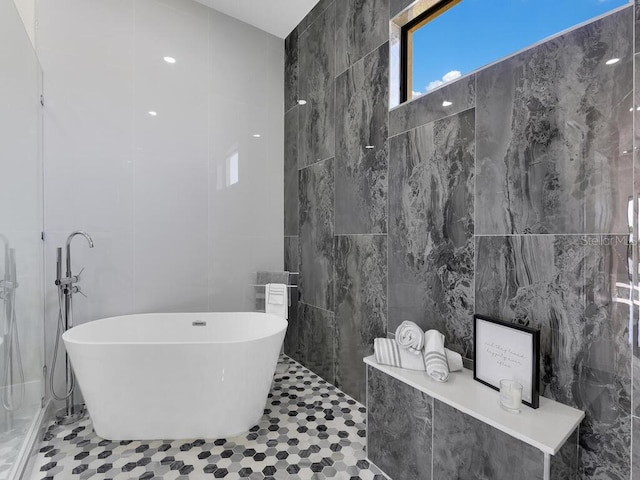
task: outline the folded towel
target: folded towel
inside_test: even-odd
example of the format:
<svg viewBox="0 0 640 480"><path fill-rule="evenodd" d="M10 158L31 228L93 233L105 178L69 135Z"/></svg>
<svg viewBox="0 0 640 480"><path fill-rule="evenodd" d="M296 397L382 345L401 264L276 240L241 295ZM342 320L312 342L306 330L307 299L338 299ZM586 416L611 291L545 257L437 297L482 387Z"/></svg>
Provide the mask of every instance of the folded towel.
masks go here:
<svg viewBox="0 0 640 480"><path fill-rule="evenodd" d="M448 381L449 371L444 345L444 335L436 330L429 330L424 334L425 341L424 358L427 374L437 381L442 382Z"/></svg>
<svg viewBox="0 0 640 480"><path fill-rule="evenodd" d="M447 362L448 366L450 372L460 371L463 370L463 361L462 356L458 353L451 350L445 348L445 354L447 358Z"/></svg>
<svg viewBox="0 0 640 480"><path fill-rule="evenodd" d="M410 321L403 321L396 330L395 335L396 340L400 346L406 349L410 352L416 355L421 355L424 344L424 339L425 339L423 330L416 324Z"/></svg>
<svg viewBox="0 0 640 480"><path fill-rule="evenodd" d="M265 311L265 288L261 286L270 283L290 284L290 272L284 271L258 271L256 274L256 284L258 285L255 289L255 309L258 311ZM288 305L291 306L291 297L288 297Z"/></svg>
<svg viewBox="0 0 640 480"><path fill-rule="evenodd" d="M376 338L374 341L374 352L377 363L397 367L422 371L426 371L424 359L422 355L417 356L409 353L406 349L400 348L396 341L392 339L382 338ZM445 352L447 359L450 372L463 370L463 365L462 356L458 353L445 348Z"/></svg>
<svg viewBox="0 0 640 480"><path fill-rule="evenodd" d="M269 283L265 285L265 312L281 316L283 318L288 319L287 285L282 284L277 284Z"/></svg>
<svg viewBox="0 0 640 480"><path fill-rule="evenodd" d="M286 292L286 285L282 284L276 284L272 283L265 287L265 292L268 288L268 299L265 295L266 303L274 305L283 305L285 300Z"/></svg>
<svg viewBox="0 0 640 480"><path fill-rule="evenodd" d="M376 361L381 364L414 370L425 371L425 365L423 355L415 355L411 353L405 348L401 348L395 340L384 338L376 338L374 341L374 350Z"/></svg>

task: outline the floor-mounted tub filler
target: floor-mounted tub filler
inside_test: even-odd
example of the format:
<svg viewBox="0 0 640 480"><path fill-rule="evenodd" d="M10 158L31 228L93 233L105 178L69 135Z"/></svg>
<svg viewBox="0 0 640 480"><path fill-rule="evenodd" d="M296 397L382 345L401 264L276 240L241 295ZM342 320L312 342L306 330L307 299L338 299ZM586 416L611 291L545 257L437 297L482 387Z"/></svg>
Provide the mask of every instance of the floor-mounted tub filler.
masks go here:
<svg viewBox="0 0 640 480"><path fill-rule="evenodd" d="M229 437L248 430L261 419L287 326L287 321L275 315L249 312L245 313L198 313L144 314L107 318L77 326L64 333L63 338L97 435L110 440L139 440Z"/></svg>

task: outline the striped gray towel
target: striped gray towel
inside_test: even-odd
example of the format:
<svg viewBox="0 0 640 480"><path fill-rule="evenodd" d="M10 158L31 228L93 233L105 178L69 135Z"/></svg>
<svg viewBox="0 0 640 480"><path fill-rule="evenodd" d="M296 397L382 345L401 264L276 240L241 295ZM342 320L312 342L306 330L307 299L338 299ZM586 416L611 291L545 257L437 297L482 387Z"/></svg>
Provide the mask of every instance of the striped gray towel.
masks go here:
<svg viewBox="0 0 640 480"><path fill-rule="evenodd" d="M424 332L416 323L409 321L403 321L396 330L395 335L396 340L400 347L407 349L411 353L421 356L424 345Z"/></svg>
<svg viewBox="0 0 640 480"><path fill-rule="evenodd" d="M450 374L444 346L444 335L436 330L430 330L425 333L425 341L424 360L427 374L437 381L442 382L446 382Z"/></svg>
<svg viewBox="0 0 640 480"><path fill-rule="evenodd" d="M394 339L380 338L374 340L374 350L376 362L380 364L389 365L402 368L414 370L425 371L425 365L423 355L415 355L411 353L406 349L400 347Z"/></svg>
<svg viewBox="0 0 640 480"><path fill-rule="evenodd" d="M422 371L426 370L423 355L418 356L408 353L408 351L400 347L395 340L384 338L376 338L374 341L374 350L376 362L380 364L409 369ZM445 348L445 352L450 373L451 372L463 370L463 363L462 356L458 353Z"/></svg>

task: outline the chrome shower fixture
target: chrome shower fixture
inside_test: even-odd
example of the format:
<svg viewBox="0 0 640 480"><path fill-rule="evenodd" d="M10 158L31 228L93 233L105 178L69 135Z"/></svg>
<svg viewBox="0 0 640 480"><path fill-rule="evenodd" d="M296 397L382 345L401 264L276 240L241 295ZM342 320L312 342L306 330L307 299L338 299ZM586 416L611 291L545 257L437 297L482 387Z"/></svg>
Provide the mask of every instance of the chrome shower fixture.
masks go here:
<svg viewBox="0 0 640 480"><path fill-rule="evenodd" d="M10 432L13 428L13 412L19 408L23 402L25 393L24 376L16 315L16 289L20 286L17 279L16 258L15 249L10 247L9 241L4 235L0 234L0 239L4 245L4 275L0 282L0 300L4 305L4 317L0 329L0 334L2 338L4 361L2 376L2 406L6 413L5 430ZM18 394L14 393L17 385ZM17 373L17 378L14 378L14 373Z"/></svg>
<svg viewBox="0 0 640 480"><path fill-rule="evenodd" d="M74 404L75 379L68 355L65 353L65 368L66 388L64 396L58 396L55 391L53 383L56 362L60 340L62 333L73 327L73 293L79 293L84 295L78 284L83 268L77 275L73 275L71 267L71 242L75 236L80 235L86 239L91 249L95 246L90 235L82 231L75 231L70 234L66 241L66 274L62 278L62 248L57 248L57 258L56 279L55 283L58 288L58 303L59 307L57 332L49 384L52 395L57 400L66 402L66 406L56 413L56 420L58 424L66 425L76 422L84 416L84 406Z"/></svg>

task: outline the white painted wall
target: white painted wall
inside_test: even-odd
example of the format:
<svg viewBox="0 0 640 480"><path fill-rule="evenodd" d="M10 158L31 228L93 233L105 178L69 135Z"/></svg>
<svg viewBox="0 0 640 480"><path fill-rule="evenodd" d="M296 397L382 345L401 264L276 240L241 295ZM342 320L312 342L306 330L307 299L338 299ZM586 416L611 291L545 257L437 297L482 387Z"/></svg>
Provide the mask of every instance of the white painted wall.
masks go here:
<svg viewBox="0 0 640 480"><path fill-rule="evenodd" d="M22 21L32 46L35 48L35 29L36 27L35 23L36 15L35 11L36 5L35 0L14 0L14 3Z"/></svg>
<svg viewBox="0 0 640 480"><path fill-rule="evenodd" d="M94 238L95 249L89 250L83 238L76 237L72 246L74 272L85 266L80 285L89 297L75 296L75 324L105 317L138 312L233 311L253 309L254 288L249 287L259 269L283 269L283 41L190 0L48 0L39 2L37 44L45 80L45 208L48 359L51 355L57 307L55 286L55 250L72 230L85 230ZM238 182L230 185L227 165L235 153L238 159ZM178 60L173 66L162 60L167 54Z"/></svg>

